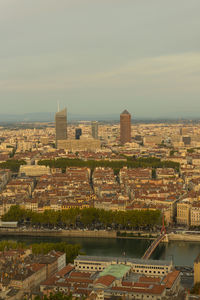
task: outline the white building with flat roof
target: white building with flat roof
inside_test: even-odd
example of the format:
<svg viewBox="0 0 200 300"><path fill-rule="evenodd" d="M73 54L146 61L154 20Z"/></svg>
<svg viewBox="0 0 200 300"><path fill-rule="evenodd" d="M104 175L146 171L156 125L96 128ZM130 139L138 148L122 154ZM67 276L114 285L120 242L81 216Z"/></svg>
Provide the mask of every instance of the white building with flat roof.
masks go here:
<svg viewBox="0 0 200 300"><path fill-rule="evenodd" d="M173 265L172 261L162 260L149 260L133 258L117 257L110 257L90 256L86 256L80 255L75 259L74 263L76 270L83 271L89 271L91 272L102 271L107 267L110 265L119 264L124 264L128 266L131 266L131 268L134 273L146 275L152 277L158 277L163 276L167 274L173 269Z"/></svg>

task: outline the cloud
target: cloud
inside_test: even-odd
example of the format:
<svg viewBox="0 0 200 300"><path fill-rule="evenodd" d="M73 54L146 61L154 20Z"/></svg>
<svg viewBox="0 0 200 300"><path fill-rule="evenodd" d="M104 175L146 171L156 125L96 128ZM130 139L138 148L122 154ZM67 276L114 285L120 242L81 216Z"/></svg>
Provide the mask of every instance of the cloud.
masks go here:
<svg viewBox="0 0 200 300"><path fill-rule="evenodd" d="M18 91L39 90L52 90L80 88L103 87L109 87L113 88L124 87L137 87L146 86L153 89L166 88L170 87L176 90L181 88L196 91L200 91L199 83L200 75L200 52L190 53L184 53L173 55L166 55L155 57L150 57L132 60L116 67L105 67L105 72L98 71L98 67L92 67L87 66L87 62L82 63L81 61L77 62L74 57L69 57L64 54L51 54L38 57L29 57L17 58L10 61L1 60L0 83L1 90L14 90Z"/></svg>
<svg viewBox="0 0 200 300"><path fill-rule="evenodd" d="M185 74L196 73L196 72L200 74L200 53L186 53L184 54L170 55L154 57L147 58L131 61L127 64L119 68L107 73L103 74L102 73L102 77L108 78L134 74L140 76L147 76L147 77L160 75L164 74L175 73Z"/></svg>

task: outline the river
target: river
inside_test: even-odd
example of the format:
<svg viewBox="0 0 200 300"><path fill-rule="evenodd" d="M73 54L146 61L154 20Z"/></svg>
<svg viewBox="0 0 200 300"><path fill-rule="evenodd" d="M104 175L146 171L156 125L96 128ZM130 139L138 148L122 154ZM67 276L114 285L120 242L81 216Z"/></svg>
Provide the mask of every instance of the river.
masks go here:
<svg viewBox="0 0 200 300"><path fill-rule="evenodd" d="M0 240L11 240L24 242L28 244L34 243L45 242L58 242L63 241L74 244L76 243L81 245L82 251L88 255L107 256L120 256L125 254L128 258L129 257L141 258L145 251L153 240L137 239L122 239L90 238L84 238L46 237L35 237L13 236L1 236ZM157 248L153 254L151 258L154 259L173 259L175 265L180 266L192 266L195 259L200 252L200 243L196 242L190 242L172 241L167 244L162 242Z"/></svg>

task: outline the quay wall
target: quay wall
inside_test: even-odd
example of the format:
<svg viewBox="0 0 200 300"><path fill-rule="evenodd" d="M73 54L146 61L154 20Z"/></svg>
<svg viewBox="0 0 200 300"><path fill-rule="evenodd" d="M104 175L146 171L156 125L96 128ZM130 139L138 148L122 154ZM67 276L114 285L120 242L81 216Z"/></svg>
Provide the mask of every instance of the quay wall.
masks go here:
<svg viewBox="0 0 200 300"><path fill-rule="evenodd" d="M176 234L170 233L169 235L168 233L168 238L169 242L172 241L179 241L194 242L200 242L200 235L192 234L194 235L190 234Z"/></svg>
<svg viewBox="0 0 200 300"><path fill-rule="evenodd" d="M153 239L157 238L157 235L152 234L149 238L149 234L143 233L139 236L138 237L136 232L132 232L136 235L134 236L117 236L117 231L107 231L103 230L95 231L86 230L88 231L80 230L62 230L58 231L46 230L21 230L17 228L18 229L0 229L0 237L3 236L28 236L43 237L41 236L48 237L75 237L98 238L111 238L134 239ZM179 234L169 233L168 235L167 233L165 240L162 241L164 242L177 241L194 242L200 242L200 235L192 234Z"/></svg>
<svg viewBox="0 0 200 300"><path fill-rule="evenodd" d="M1 229L0 232L0 236L8 235L31 236L37 236L42 237L40 236L49 237L80 237L99 238L116 238L118 234L114 231L107 231L101 230L97 231L93 231L69 230L56 231L46 230L47 231L41 230L28 230L10 229Z"/></svg>

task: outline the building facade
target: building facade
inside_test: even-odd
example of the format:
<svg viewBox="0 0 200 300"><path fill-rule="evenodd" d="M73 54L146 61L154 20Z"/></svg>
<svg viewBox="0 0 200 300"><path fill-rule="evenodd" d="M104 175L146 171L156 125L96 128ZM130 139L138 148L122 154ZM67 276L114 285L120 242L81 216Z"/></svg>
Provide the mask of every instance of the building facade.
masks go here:
<svg viewBox="0 0 200 300"><path fill-rule="evenodd" d="M131 117L130 113L126 110L125 110L121 113L120 118L120 142L123 144L130 142L131 142Z"/></svg>
<svg viewBox="0 0 200 300"><path fill-rule="evenodd" d="M97 121L93 121L91 124L92 137L95 139L98 139L98 122Z"/></svg>
<svg viewBox="0 0 200 300"><path fill-rule="evenodd" d="M101 149L101 143L99 140L89 139L85 138L87 139L74 140L70 139L66 140L58 140L57 147L59 149L65 149L72 152L81 151L95 151L99 149Z"/></svg>
<svg viewBox="0 0 200 300"><path fill-rule="evenodd" d="M75 131L75 139L78 140L79 140L81 135L82 135L82 129L80 128L76 128Z"/></svg>
<svg viewBox="0 0 200 300"><path fill-rule="evenodd" d="M58 140L66 140L67 138L67 113L66 108L56 113L55 118L56 135L56 146Z"/></svg>
<svg viewBox="0 0 200 300"><path fill-rule="evenodd" d="M182 201L178 203L177 204L177 224L190 226L190 217L191 205L189 201Z"/></svg>
<svg viewBox="0 0 200 300"><path fill-rule="evenodd" d="M126 264L126 265L131 267L132 271L138 274L147 275L151 277L163 276L168 274L172 269L173 266L172 261L158 260L148 260L140 259L122 258L118 258L112 257L114 258L91 256L85 256L79 255L74 261L75 269L82 272L86 270L91 272L102 271L108 267L108 266L118 264Z"/></svg>
<svg viewBox="0 0 200 300"><path fill-rule="evenodd" d="M190 225L193 226L199 226L200 224L200 204L198 202L194 202L196 203L193 203L191 209L191 213L190 218L191 218L190 222L191 220Z"/></svg>

